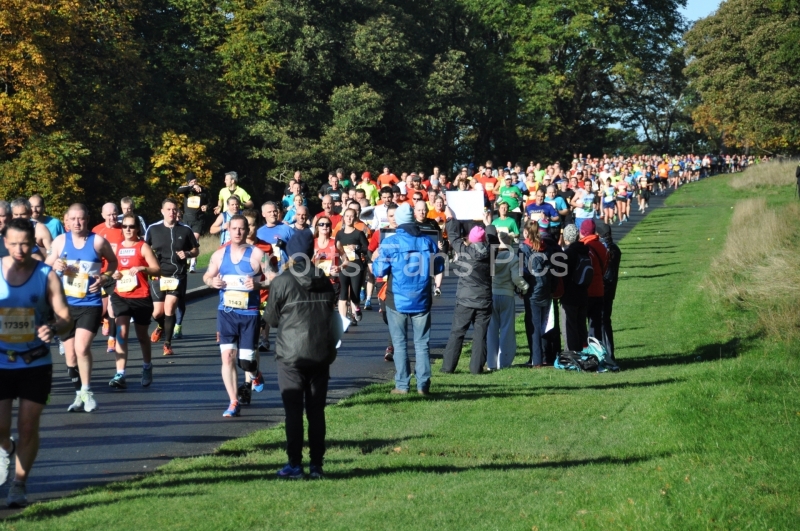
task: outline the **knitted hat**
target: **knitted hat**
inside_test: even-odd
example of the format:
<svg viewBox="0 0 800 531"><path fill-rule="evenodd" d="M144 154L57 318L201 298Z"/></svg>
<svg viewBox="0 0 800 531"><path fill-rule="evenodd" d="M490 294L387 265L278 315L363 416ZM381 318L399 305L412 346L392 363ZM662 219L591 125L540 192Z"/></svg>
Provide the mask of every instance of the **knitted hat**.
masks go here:
<svg viewBox="0 0 800 531"><path fill-rule="evenodd" d="M588 219L582 222L580 229L580 234L582 237L589 236L594 234L596 230L596 226L594 220Z"/></svg>
<svg viewBox="0 0 800 531"><path fill-rule="evenodd" d="M570 224L565 227L563 231L563 235L565 243L570 244L576 242L578 239L579 232L575 224Z"/></svg>
<svg viewBox="0 0 800 531"><path fill-rule="evenodd" d="M408 224L413 222L413 211L411 207L408 203L404 203L395 210L395 220L398 225Z"/></svg>
<svg viewBox="0 0 800 531"><path fill-rule="evenodd" d="M485 231L481 226L476 226L471 229L467 240L471 243L481 243L486 241L486 236Z"/></svg>

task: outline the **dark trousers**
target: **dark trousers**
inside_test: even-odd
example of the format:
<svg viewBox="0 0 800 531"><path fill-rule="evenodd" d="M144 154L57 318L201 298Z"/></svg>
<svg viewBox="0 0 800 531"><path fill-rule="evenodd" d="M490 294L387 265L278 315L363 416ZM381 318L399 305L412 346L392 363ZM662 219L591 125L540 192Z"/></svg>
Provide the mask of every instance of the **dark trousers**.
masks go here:
<svg viewBox="0 0 800 531"><path fill-rule="evenodd" d="M489 300L486 307L478 309L465 307L457 303L453 316L453 322L448 342L443 355L443 363L442 372L454 372L458 364L466 332L471 324L474 325L472 352L470 360L470 373L479 374L486 362L487 356L486 336L492 313L492 305Z"/></svg>
<svg viewBox="0 0 800 531"><path fill-rule="evenodd" d="M524 320L530 355L529 364L535 366L543 365L546 349L546 341L544 331L547 323L550 307L549 305L543 307L533 304L530 297L526 296L523 300L524 304L525 312Z"/></svg>
<svg viewBox="0 0 800 531"><path fill-rule="evenodd" d="M569 305L562 305L565 317L565 330L566 334L567 350L579 352L587 345L587 336L586 319L587 317L586 306L580 305L575 306Z"/></svg>
<svg viewBox="0 0 800 531"><path fill-rule="evenodd" d="M589 337L593 337L601 341L603 337L603 313L604 297L589 297L587 306L588 332Z"/></svg>
<svg viewBox="0 0 800 531"><path fill-rule="evenodd" d="M554 325L553 329L545 333L544 338L544 363L547 365L553 365L556 357L562 350L561 335L560 305L559 300L553 300L554 321Z"/></svg>
<svg viewBox="0 0 800 531"><path fill-rule="evenodd" d="M304 434L303 411L308 419L308 436L311 464L322 466L325 449L326 426L325 421L325 409L329 377L329 365L322 365L311 368L296 368L277 362L278 383L285 411L285 426L288 461L294 466L299 466L302 462L302 453Z"/></svg>
<svg viewBox="0 0 800 531"><path fill-rule="evenodd" d="M612 324L612 318L611 320L614 299L610 297L604 297L603 313L602 320L603 325L602 329L603 333L602 338L602 343L613 360L615 359L614 348L614 342Z"/></svg>

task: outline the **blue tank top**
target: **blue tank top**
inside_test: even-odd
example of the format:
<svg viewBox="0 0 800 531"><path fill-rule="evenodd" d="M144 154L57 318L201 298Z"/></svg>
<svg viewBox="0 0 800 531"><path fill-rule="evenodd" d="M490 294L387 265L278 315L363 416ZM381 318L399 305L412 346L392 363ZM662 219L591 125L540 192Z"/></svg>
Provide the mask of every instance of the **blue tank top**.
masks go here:
<svg viewBox="0 0 800 531"><path fill-rule="evenodd" d="M241 315L259 315L260 290L247 291L241 286L246 278L260 276L260 271L256 272L250 263L253 247L248 246L238 264L234 264L231 259L231 245L225 248L219 271L227 285L226 290L220 290L220 299L218 310L229 312L234 312Z"/></svg>
<svg viewBox="0 0 800 531"><path fill-rule="evenodd" d="M19 286L8 285L0 267L0 352L4 353L8 351L23 352L45 345L37 336L37 328L46 322L50 314L50 307L46 297L47 277L52 268L44 263L37 262L34 270L26 282ZM53 364L50 353L27 364L18 356L15 362L10 362L6 354L0 354L0 369L21 369Z"/></svg>
<svg viewBox="0 0 800 531"><path fill-rule="evenodd" d="M68 305L77 306L102 306L102 296L99 290L95 293L90 293L88 289L98 280L92 277L100 274L102 265L101 260L94 248L95 233L88 236L83 248L78 249L74 246L71 233L66 235L65 243L62 253L62 259L65 253L69 272L62 275L62 281Z"/></svg>

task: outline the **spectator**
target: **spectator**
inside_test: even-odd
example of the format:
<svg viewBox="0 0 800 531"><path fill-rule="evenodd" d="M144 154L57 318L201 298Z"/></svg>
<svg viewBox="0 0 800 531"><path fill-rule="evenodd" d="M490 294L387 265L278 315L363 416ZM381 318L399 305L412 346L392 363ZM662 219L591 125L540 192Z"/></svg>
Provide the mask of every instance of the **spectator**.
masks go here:
<svg viewBox="0 0 800 531"><path fill-rule="evenodd" d="M509 367L512 365L517 349L515 326L515 291L525 294L529 288L528 282L520 276L519 257L513 250L512 245L513 241L511 235L507 232L498 234L500 248L495 259L492 280L492 312L487 333L487 369L491 371Z"/></svg>
<svg viewBox="0 0 800 531"><path fill-rule="evenodd" d="M567 274L564 278L564 294L561 300L563 315L565 342L569 351L581 351L587 344L587 337L586 321L588 298L588 286L580 285L578 266L581 259L589 257L589 248L578 240L579 232L575 225L567 225L564 229L564 242L566 246L567 264Z"/></svg>
<svg viewBox="0 0 800 531"><path fill-rule="evenodd" d="M407 350L407 327L410 322L413 331L416 361L415 367L417 391L423 395L429 394L431 374L429 352L429 342L431 323L430 311L432 302L433 276L444 271L443 257L436 256L436 248L429 238L425 237L414 223L413 213L410 205L401 205L395 212L397 227L394 235L387 237L381 244L373 257L373 272L376 277L387 277L386 304L387 318L394 348L393 359L396 368L394 394L408 394L411 379L410 366Z"/></svg>

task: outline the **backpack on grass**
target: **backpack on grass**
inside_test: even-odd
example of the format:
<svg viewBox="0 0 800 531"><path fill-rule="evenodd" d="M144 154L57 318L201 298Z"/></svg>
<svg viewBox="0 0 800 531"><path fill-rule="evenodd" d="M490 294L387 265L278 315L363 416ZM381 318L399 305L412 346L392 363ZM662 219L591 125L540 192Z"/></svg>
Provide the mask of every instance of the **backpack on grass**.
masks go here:
<svg viewBox="0 0 800 531"><path fill-rule="evenodd" d="M608 355L607 351L600 341L593 337L588 337L588 346L580 352L566 351L559 353L555 360L554 367L558 369L591 372L605 372L609 371L616 372L620 370L616 364Z"/></svg>

